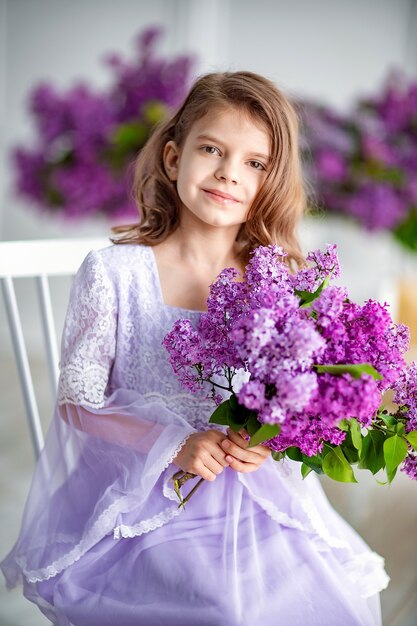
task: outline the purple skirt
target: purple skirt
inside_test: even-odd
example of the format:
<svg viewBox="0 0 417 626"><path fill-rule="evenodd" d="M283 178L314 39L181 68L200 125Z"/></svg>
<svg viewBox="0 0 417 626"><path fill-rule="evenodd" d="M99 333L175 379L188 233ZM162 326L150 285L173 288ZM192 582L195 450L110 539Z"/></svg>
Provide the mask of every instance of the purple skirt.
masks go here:
<svg viewBox="0 0 417 626"><path fill-rule="evenodd" d="M381 557L371 552L359 536L331 508L314 474L302 481L298 464L267 460L257 472L243 475L228 468L212 482L204 482L181 512L170 480L178 468L171 462L190 428L183 420L158 404L152 405L134 395L124 394L117 413L125 418L125 440L97 436L104 422L108 433L117 395L107 409L97 410L97 426L93 410L87 413L78 408L59 409L35 474L16 546L0 565L10 588L22 581L25 595L55 624L62 626L248 626L377 626L381 624L378 593L388 582ZM77 429L68 425L77 410Z"/></svg>
<svg viewBox="0 0 417 626"><path fill-rule="evenodd" d="M212 483L204 483L194 495L183 513L162 526L139 536L114 539L113 535L107 536L63 572L45 581L24 585L27 597L43 605L43 611L53 622L62 626L174 626L306 626L368 626L380 623L378 602L375 596L367 599L360 596L360 586L351 581L337 551L325 550L306 532L278 524L253 500L231 470L227 470ZM135 524L133 514L124 518L125 527ZM350 539L355 540L354 533L349 529Z"/></svg>

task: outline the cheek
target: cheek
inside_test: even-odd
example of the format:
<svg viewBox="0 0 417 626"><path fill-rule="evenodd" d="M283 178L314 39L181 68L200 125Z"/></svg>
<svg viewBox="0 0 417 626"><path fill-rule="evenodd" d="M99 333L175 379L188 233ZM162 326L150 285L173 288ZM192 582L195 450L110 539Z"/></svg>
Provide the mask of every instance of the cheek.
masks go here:
<svg viewBox="0 0 417 626"><path fill-rule="evenodd" d="M250 186L252 194L252 196L255 196L261 188L265 182L266 176L259 173L260 172L255 172L255 174L251 176L250 181Z"/></svg>
<svg viewBox="0 0 417 626"><path fill-rule="evenodd" d="M182 202L186 204L193 197L194 193L194 187L192 183L192 179L188 175L184 173L180 173L177 180L177 192L179 197Z"/></svg>

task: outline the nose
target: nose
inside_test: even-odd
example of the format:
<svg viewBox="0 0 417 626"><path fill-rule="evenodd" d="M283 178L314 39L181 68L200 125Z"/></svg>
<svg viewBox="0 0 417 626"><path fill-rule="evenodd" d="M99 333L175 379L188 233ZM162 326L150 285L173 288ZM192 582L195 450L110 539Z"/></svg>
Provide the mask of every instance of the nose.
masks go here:
<svg viewBox="0 0 417 626"><path fill-rule="evenodd" d="M215 176L217 180L225 182L229 182L233 184L238 184L239 180L239 177L237 172L237 168L230 163L222 162L218 167L215 173Z"/></svg>

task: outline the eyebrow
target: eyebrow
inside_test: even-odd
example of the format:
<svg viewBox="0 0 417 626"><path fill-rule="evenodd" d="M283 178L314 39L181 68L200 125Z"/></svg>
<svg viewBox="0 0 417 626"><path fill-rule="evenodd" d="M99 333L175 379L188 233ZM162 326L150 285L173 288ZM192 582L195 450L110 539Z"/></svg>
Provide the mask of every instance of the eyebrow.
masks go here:
<svg viewBox="0 0 417 626"><path fill-rule="evenodd" d="M204 140L209 141L214 143L218 143L224 145L221 140L215 138L215 137L209 135L203 134L201 134L197 136L197 140ZM263 159L269 163L272 160L271 157L262 153L254 153L250 152L251 156Z"/></svg>

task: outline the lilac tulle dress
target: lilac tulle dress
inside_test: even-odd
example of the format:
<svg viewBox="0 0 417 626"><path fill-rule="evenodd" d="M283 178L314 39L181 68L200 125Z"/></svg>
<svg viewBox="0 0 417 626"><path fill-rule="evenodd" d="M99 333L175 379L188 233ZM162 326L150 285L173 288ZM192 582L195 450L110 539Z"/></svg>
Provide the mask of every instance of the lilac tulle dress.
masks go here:
<svg viewBox="0 0 417 626"><path fill-rule="evenodd" d="M18 541L1 566L10 588L22 580L25 594L55 625L68 626L372 626L381 624L378 593L388 582L381 557L371 552L358 535L332 510L313 474L302 481L298 464L267 460L258 471L245 475L228 468L213 482L203 483L183 511L179 509L171 479L178 468L171 462L190 434L209 428L208 418L214 408L210 401L183 391L171 369L161 340L180 316L196 322L200 313L164 305L154 254L149 246L119 245L88 254L73 284L62 344L61 374L56 412L32 484Z"/></svg>

